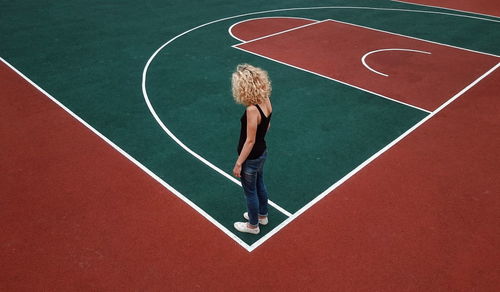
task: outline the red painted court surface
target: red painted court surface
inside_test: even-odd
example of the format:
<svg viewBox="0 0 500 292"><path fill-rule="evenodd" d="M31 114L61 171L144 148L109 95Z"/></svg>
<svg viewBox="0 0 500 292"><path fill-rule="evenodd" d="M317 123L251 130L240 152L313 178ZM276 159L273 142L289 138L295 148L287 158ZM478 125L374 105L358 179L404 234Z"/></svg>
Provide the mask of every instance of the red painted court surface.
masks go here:
<svg viewBox="0 0 500 292"><path fill-rule="evenodd" d="M433 111L497 64L500 58L489 55L412 38L336 21L328 20L311 23L271 35L264 35L269 31L268 27L277 27L277 23L283 23L282 27L291 27L296 20L274 18L249 21L249 28L245 28L246 22L239 23L233 29L232 35L247 41L234 47L254 54L322 76L329 78L429 111ZM257 28L262 27L263 34L255 40L250 40L246 31Z"/></svg>
<svg viewBox="0 0 500 292"><path fill-rule="evenodd" d="M1 181L3 196L0 215L1 233L12 235L2 242L0 285L1 291L208 291L245 291L256 290L289 291L496 291L499 286L498 269L500 233L496 232L498 224L500 182L498 178L499 154L500 71L495 71L345 183L259 248L249 253L173 195L5 65L0 64L1 97L0 134L2 138Z"/></svg>

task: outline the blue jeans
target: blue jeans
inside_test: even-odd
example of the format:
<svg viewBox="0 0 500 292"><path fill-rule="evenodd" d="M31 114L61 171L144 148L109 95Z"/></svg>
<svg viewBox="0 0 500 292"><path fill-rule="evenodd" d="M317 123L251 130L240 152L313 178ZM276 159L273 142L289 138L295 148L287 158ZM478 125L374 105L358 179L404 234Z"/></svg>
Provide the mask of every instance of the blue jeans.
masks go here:
<svg viewBox="0 0 500 292"><path fill-rule="evenodd" d="M264 184L263 173L263 167L268 154L266 150L259 158L251 160L246 160L242 166L241 176L241 180L246 199L249 219L249 223L254 226L258 226L258 216L268 216L268 193Z"/></svg>

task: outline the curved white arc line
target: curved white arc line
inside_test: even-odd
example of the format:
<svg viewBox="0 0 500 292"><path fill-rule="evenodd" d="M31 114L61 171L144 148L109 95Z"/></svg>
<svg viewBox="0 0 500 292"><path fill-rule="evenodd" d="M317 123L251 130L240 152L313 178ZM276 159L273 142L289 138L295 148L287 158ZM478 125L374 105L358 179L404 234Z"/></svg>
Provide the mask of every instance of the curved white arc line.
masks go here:
<svg viewBox="0 0 500 292"><path fill-rule="evenodd" d="M239 186L241 186L241 182L235 178L225 172L189 148L172 133L161 120L156 112L153 107L147 93L146 85L147 75L147 71L151 63L158 53L165 47L176 39L199 28L221 21L225 20L227 19L222 19L207 23L191 29L183 33L178 35L170 40L155 51L148 61L143 71L142 80L142 89L144 98L148 108L151 113L156 121L168 136L170 137L180 146L186 151L205 164ZM293 215L269 199L269 204L277 210L289 217ZM239 17L238 16L226 18L229 19Z"/></svg>
<svg viewBox="0 0 500 292"><path fill-rule="evenodd" d="M146 86L147 75L147 71L152 61L161 50L176 39L197 29L211 24L222 20L217 20L196 27L186 31L176 36L163 45L158 49L153 54L148 61L143 71L142 80L142 89L144 98L149 110L157 122L164 131L168 135L180 146L186 151L204 163L224 176L235 183L241 186L241 183L237 180L211 163L193 151L177 138L160 119L153 107L148 96Z"/></svg>
<svg viewBox="0 0 500 292"><path fill-rule="evenodd" d="M370 55L376 53L388 51L403 51L419 53L426 54L432 54L429 52L411 49L395 48L391 48L389 49L382 49L371 51L365 54L361 59L362 63L366 68L375 73L383 76L388 77L389 75L378 71L372 68L366 63L365 59Z"/></svg>
<svg viewBox="0 0 500 292"><path fill-rule="evenodd" d="M228 32L231 36L232 37L242 43L246 43L247 41L242 40L235 36L232 32L233 27L241 23L253 20L266 19L274 19L279 18L292 19L296 19L309 20L314 22L315 20L306 18L298 17L285 17L273 16L271 17L260 17L248 19L243 20L235 23L228 28Z"/></svg>
<svg viewBox="0 0 500 292"><path fill-rule="evenodd" d="M241 186L241 185L240 181L239 181L220 169L199 155L188 147L173 134L164 124L161 120L152 106L149 99L146 94L145 98L146 102L147 105L151 113L157 122L166 133L180 146L186 151L207 165L235 183Z"/></svg>

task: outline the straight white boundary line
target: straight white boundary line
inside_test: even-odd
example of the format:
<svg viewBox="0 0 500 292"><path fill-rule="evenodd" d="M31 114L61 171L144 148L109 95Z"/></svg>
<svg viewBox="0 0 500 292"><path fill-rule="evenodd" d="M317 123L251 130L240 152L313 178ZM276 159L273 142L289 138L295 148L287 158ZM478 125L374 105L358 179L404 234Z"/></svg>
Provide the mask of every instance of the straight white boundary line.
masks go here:
<svg viewBox="0 0 500 292"><path fill-rule="evenodd" d="M362 56L361 61L364 66L371 71L375 73L383 76L388 77L389 75L378 71L370 67L366 62L366 58L370 55L376 53L390 51L398 51L413 52L425 54L432 54L429 52L411 49L397 48L389 48L387 49L380 49L372 51L369 52Z"/></svg>
<svg viewBox="0 0 500 292"><path fill-rule="evenodd" d="M235 45L242 45L244 44L253 42L264 39L283 34L293 31L301 29L318 24L329 20L323 20L321 21L316 21L300 26L270 34L268 35L262 36L258 38L246 41L244 41L241 43ZM247 21L255 20L261 18L250 18L252 19L247 19ZM241 23L245 21L240 22Z"/></svg>
<svg viewBox="0 0 500 292"><path fill-rule="evenodd" d="M370 163L395 145L423 124L433 117L447 106L458 98L494 71L500 66L500 62L494 66L447 101L438 108L393 141L377 152L330 187L291 216L270 232L256 242L251 246L251 250L256 248L291 222L333 191L334 190Z"/></svg>
<svg viewBox="0 0 500 292"><path fill-rule="evenodd" d="M436 8L446 10L454 11L459 12L472 14L479 15L496 18L500 18L500 17L492 15L481 13L469 11L462 10L444 7L438 6L434 6L425 4L406 2L407 1L394 0L390 0L393 2L397 2L411 5L427 7L432 8Z"/></svg>
<svg viewBox="0 0 500 292"><path fill-rule="evenodd" d="M337 82L356 89L369 93L374 95L391 101L397 103L428 113L431 113L431 111L421 108L417 106L400 101L383 95L355 85L353 85L343 81L306 69L289 64L272 58L238 47L239 44L232 46L232 47L245 52L267 59L284 65L302 71L324 78Z"/></svg>
<svg viewBox="0 0 500 292"><path fill-rule="evenodd" d="M312 22L310 23L296 27L289 29L290 30L296 29L304 26L313 24L314 22L318 22L315 20L306 18L298 17L258 17L260 18L255 18L243 20L235 23L229 27L228 32L233 38L243 43L247 42L235 36L232 32L233 27L240 24L241 23L251 20L270 19L283 19L281 18L290 19L294 19L307 20Z"/></svg>
<svg viewBox="0 0 500 292"><path fill-rule="evenodd" d="M391 8L360 7L360 6L321 6L317 7L307 7L289 8L252 12L223 18L215 20L199 25L181 33L166 42L155 51L148 60L144 68L142 86L143 92L146 92L146 78L148 69L151 63L158 53L174 41L179 38L193 31L203 27L223 21L247 16L279 12L309 10L332 9L341 9L364 10L387 11L418 13L433 14L474 19L491 22L500 22L500 21L493 20L486 18L477 17L465 15L432 11L407 9ZM271 237L271 235L266 235L251 246L251 248L246 250L250 252L265 241ZM291 221L290 217L278 226L279 230ZM274 230L270 232L273 234L277 233Z"/></svg>
<svg viewBox="0 0 500 292"><path fill-rule="evenodd" d="M150 176L183 201L213 224L248 251L251 251L250 246L221 224L202 209L179 192L134 158L110 140L77 115L47 92L31 80L12 65L2 58L0 56L0 61L6 65L20 76L39 91L51 100L57 105L103 140Z"/></svg>

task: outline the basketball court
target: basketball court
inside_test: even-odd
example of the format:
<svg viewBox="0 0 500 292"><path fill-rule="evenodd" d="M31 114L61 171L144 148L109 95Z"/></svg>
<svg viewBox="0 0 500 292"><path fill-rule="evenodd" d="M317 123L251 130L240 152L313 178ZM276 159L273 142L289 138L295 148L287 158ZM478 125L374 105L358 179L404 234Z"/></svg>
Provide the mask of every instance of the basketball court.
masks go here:
<svg viewBox="0 0 500 292"><path fill-rule="evenodd" d="M497 5L486 0L475 6L466 1L324 1L316 3L265 1L255 6L248 3L204 3L194 9L184 2L75 3L2 3L2 39L0 47L2 166L2 267L1 286L4 291L61 290L227 290L414 291L494 291L498 284L498 237L499 145L500 20ZM270 221L258 235L242 234L233 229L233 222L242 220L245 204L240 181L232 176L242 108L231 99L230 75L238 63L249 63L267 70L272 81L273 121L268 137L269 158L264 171L270 195Z"/></svg>

